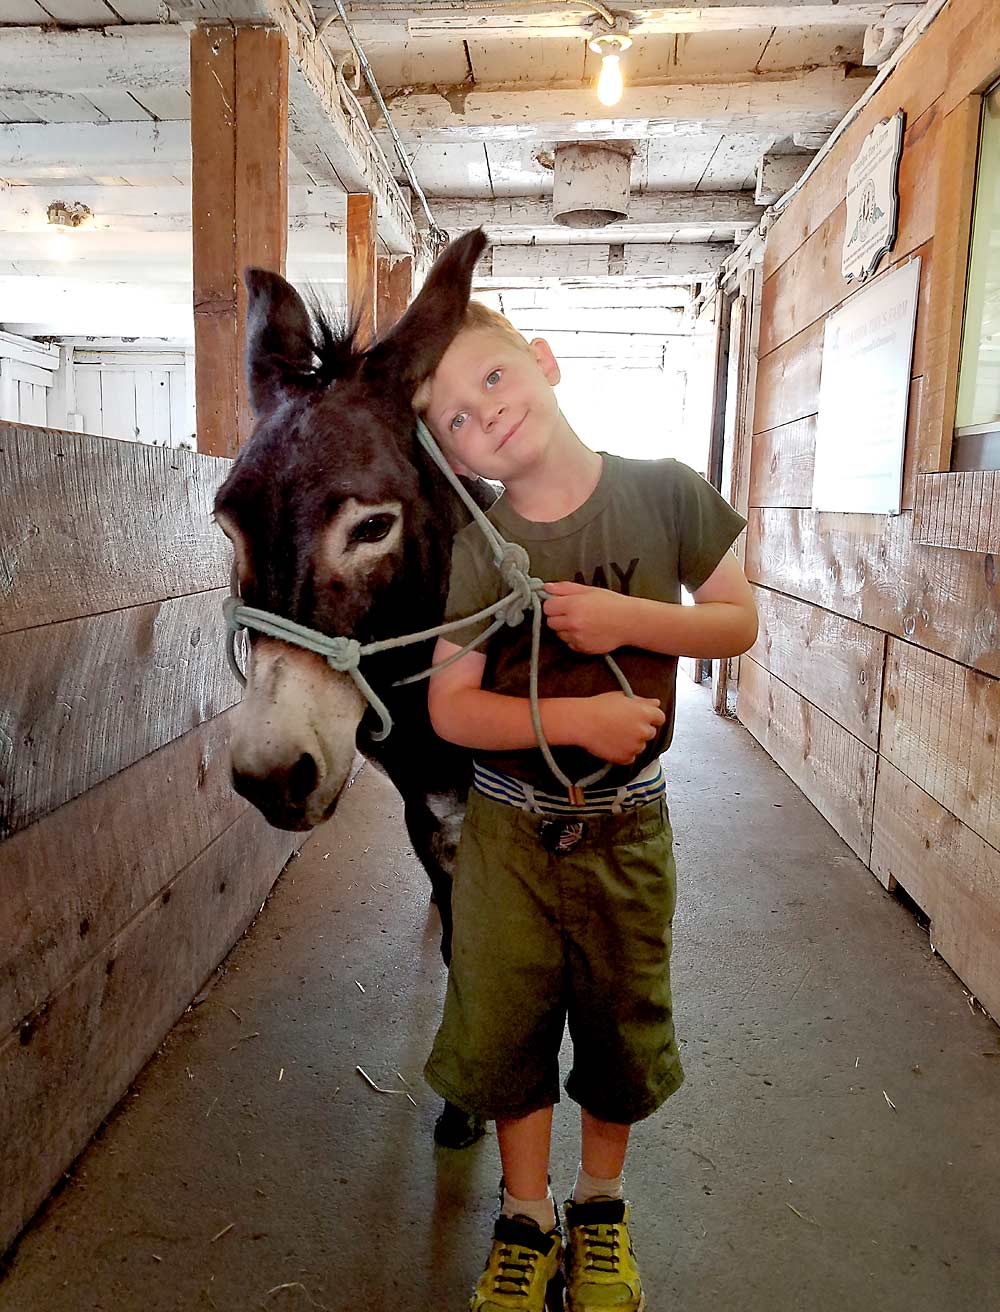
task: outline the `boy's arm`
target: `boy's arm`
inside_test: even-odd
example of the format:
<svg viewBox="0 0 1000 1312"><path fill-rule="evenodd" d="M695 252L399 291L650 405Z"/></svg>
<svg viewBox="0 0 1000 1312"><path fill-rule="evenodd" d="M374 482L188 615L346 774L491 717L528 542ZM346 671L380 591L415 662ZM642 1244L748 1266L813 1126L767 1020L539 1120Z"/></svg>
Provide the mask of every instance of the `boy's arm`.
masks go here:
<svg viewBox="0 0 1000 1312"><path fill-rule="evenodd" d="M543 605L549 626L575 650L594 654L614 651L619 646L628 645L668 655L719 658L738 655L748 650L756 640L758 621L752 591L735 556L728 550L708 579L693 594L695 606L659 602L568 582L545 583L549 598Z"/></svg>
<svg viewBox="0 0 1000 1312"><path fill-rule="evenodd" d="M487 659L478 652L472 652L430 679L428 701L432 724L439 736L458 745L487 750L523 750L537 746L528 700L487 691L480 687ZM551 746L579 746L604 760L624 765L634 760L656 733L665 718L656 699L625 697L624 693L614 692L586 698L539 698L539 705L545 737ZM437 641L433 663L441 663L461 648L443 639Z"/></svg>

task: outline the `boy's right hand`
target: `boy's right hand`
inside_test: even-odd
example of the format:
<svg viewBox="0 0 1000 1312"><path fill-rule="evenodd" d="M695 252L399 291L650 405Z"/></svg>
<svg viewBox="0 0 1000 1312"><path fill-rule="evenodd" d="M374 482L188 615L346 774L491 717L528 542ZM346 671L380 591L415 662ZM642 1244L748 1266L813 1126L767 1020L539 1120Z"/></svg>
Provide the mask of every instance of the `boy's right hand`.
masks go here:
<svg viewBox="0 0 1000 1312"><path fill-rule="evenodd" d="M627 764L636 759L655 736L666 718L658 699L626 696L624 692L616 691L581 699L578 745L599 758L615 764Z"/></svg>

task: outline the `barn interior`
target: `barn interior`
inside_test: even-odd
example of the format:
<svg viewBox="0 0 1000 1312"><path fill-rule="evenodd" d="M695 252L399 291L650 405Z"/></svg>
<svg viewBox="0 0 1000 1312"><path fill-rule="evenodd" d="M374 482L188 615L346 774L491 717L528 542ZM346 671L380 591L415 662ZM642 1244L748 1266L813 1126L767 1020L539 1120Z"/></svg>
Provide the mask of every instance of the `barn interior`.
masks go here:
<svg viewBox="0 0 1000 1312"><path fill-rule="evenodd" d="M563 411L591 446L631 457L677 457L706 477L749 522L734 548L754 591L761 632L744 657L680 662L678 739L664 760L682 880L673 960L687 1085L639 1135L627 1179L650 1310L681 1299L691 1308L993 1308L1000 1276L1000 1148L994 1131L1000 1084L1000 611L996 596L1000 451L1000 10L992 0L688 0L648 10L576 1L0 0L0 1164L0 1307L23 1309L461 1308L482 1264L500 1170L495 1135L459 1152L432 1144L436 1100L420 1077L445 992L436 918L391 785L361 756L335 816L308 836L277 830L232 790L228 752L242 694L223 658L232 551L212 521L212 498L255 426L244 373L247 266L276 270L377 337L397 323L446 239L482 225L490 243L474 274L473 295L555 350ZM888 500L851 500L833 474L864 466L857 411L832 396L831 327L898 276L911 278L902 384ZM902 114L889 189L893 222L869 269L846 272L852 172L876 131ZM553 1188L568 1189L578 1150L565 1106L557 1122ZM865 393L856 360L841 391Z"/></svg>

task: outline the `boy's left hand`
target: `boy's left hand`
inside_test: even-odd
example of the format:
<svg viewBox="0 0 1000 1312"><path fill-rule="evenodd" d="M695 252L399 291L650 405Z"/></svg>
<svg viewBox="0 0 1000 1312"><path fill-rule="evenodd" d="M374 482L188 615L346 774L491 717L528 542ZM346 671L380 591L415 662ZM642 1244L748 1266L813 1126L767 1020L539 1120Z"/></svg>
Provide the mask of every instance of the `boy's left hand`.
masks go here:
<svg viewBox="0 0 1000 1312"><path fill-rule="evenodd" d="M606 654L623 645L627 640L629 607L632 599L622 594L601 588L565 581L544 584L548 599L544 601L543 607L549 627L574 650L589 654Z"/></svg>

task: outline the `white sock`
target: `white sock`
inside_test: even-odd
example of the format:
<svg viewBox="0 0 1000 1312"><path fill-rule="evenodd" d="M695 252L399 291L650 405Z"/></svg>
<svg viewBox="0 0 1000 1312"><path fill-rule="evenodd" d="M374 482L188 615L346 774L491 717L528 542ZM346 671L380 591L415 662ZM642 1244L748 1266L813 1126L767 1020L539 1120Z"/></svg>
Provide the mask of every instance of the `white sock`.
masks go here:
<svg viewBox="0 0 1000 1312"><path fill-rule="evenodd" d="M544 1233L551 1231L556 1223L554 1200L550 1189L542 1200L522 1200L515 1198L505 1187L503 1195L502 1215L511 1218L518 1216L524 1216L536 1222Z"/></svg>
<svg viewBox="0 0 1000 1312"><path fill-rule="evenodd" d="M623 1195L622 1175L609 1179L604 1179L591 1176L580 1164L573 1193L573 1201L577 1203L584 1203L600 1196L621 1199Z"/></svg>

